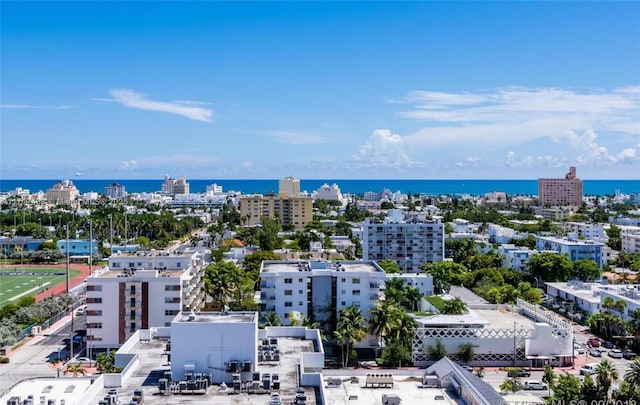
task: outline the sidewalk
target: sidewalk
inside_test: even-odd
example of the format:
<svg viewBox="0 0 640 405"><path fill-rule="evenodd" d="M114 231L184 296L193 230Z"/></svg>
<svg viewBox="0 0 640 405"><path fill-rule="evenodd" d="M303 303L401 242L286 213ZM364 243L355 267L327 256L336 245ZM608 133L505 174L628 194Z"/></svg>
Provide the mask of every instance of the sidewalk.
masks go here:
<svg viewBox="0 0 640 405"><path fill-rule="evenodd" d="M25 337L23 340L15 350L12 350L7 353L7 357L11 358L11 357L22 349L33 345L45 339L47 335L53 334L64 327L67 323L71 322L72 314L70 313L52 325L48 328L43 330L42 334L31 337Z"/></svg>

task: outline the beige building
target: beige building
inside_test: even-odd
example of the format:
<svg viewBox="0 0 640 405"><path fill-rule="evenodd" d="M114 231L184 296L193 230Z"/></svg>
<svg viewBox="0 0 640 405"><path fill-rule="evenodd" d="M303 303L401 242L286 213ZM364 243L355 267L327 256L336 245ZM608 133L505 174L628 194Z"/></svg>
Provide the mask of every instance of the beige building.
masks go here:
<svg viewBox="0 0 640 405"><path fill-rule="evenodd" d="M279 197L290 197L294 196L296 197L300 195L300 180L293 177L286 177L286 178L279 180L279 194L278 192Z"/></svg>
<svg viewBox="0 0 640 405"><path fill-rule="evenodd" d="M538 197L540 206L564 206L562 205L579 206L582 204L582 181L576 175L576 168L572 166L564 178L539 178L538 183Z"/></svg>
<svg viewBox="0 0 640 405"><path fill-rule="evenodd" d="M181 194L189 194L190 190L190 186L188 182L187 182L185 178L180 178L174 179L169 177L169 175L165 175L164 181L162 185L162 193L174 195Z"/></svg>
<svg viewBox="0 0 640 405"><path fill-rule="evenodd" d="M66 204L70 205L74 204L78 198L80 194L78 189L73 184L70 180L64 180L59 183L55 184L52 188L48 189L46 193L46 200L51 203L58 204Z"/></svg>
<svg viewBox="0 0 640 405"><path fill-rule="evenodd" d="M295 229L301 229L313 220L313 207L312 198L299 196L295 197L277 197L273 195L263 195L258 194L240 198L240 213L243 225L248 226L252 226L260 224L260 218L265 217L272 219L279 219L282 225L294 225Z"/></svg>

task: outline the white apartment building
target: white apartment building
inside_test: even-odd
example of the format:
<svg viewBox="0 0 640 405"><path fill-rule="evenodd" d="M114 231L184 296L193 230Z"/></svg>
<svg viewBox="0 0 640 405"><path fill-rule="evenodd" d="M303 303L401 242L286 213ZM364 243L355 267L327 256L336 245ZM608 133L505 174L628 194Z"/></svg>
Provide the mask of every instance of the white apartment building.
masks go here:
<svg viewBox="0 0 640 405"><path fill-rule="evenodd" d="M136 330L170 326L172 319L182 311L201 308L204 303L203 279L204 255L193 252L180 252L174 253L162 252L121 252L110 256L108 266L96 272L88 278L86 283L87 321L87 338L95 349L115 348L124 343Z"/></svg>
<svg viewBox="0 0 640 405"><path fill-rule="evenodd" d="M105 196L111 199L121 199L126 197L126 191L125 186L115 182L105 186L104 191Z"/></svg>
<svg viewBox="0 0 640 405"><path fill-rule="evenodd" d="M400 278L405 280L405 285L416 288L422 297L430 296L434 294L433 283L433 277L422 273L390 273L386 275L385 280Z"/></svg>
<svg viewBox="0 0 640 405"><path fill-rule="evenodd" d="M523 271L527 269L527 264L533 254L539 253L535 250L532 250L526 247L521 247L510 244L503 244L498 247L498 252L503 259L502 266L518 271Z"/></svg>
<svg viewBox="0 0 640 405"><path fill-rule="evenodd" d="M529 236L527 232L520 232L514 229L495 224L488 224L488 230L489 242L501 244L508 243L513 239L525 239Z"/></svg>
<svg viewBox="0 0 640 405"><path fill-rule="evenodd" d="M597 223L571 222L563 222L563 227L566 232L572 233L576 233L580 237L591 240L602 240L605 236L603 224Z"/></svg>
<svg viewBox="0 0 640 405"><path fill-rule="evenodd" d="M379 298L381 285L385 279L385 272L373 261L345 261L335 262L313 261L263 261L260 273L260 304L262 313L276 313L286 326L291 324L289 318L292 311L299 313L302 318L310 318L321 323L330 323L333 330L340 310L352 305L360 308L363 317L367 318L369 310L374 307ZM377 346L377 339L363 339L362 347Z"/></svg>
<svg viewBox="0 0 640 405"><path fill-rule="evenodd" d="M600 269L603 265L603 243L587 240L579 240L576 233L569 233L566 238L562 238L547 236L536 236L536 249L541 252L544 251L554 251L560 254L567 254L572 261L586 259L594 260Z"/></svg>
<svg viewBox="0 0 640 405"><path fill-rule="evenodd" d="M431 222L404 222L401 210L389 210L388 216L383 223L372 223L369 217L363 225L363 236L362 247L364 260L381 260L386 259L394 261L403 272L417 273L421 272L420 266L424 263L434 263L444 260L444 224L436 219Z"/></svg>
<svg viewBox="0 0 640 405"><path fill-rule="evenodd" d="M577 281L570 281L568 282L547 283L547 297L557 297L565 301L572 302L582 310L590 314L597 314L603 311L602 304L605 298L610 297L615 301L623 300L627 305L621 315L624 320L629 320L629 314L640 308L640 284L625 284L615 285L595 283L588 283ZM619 314L614 309L612 313Z"/></svg>
<svg viewBox="0 0 640 405"><path fill-rule="evenodd" d="M190 186L188 182L183 178L178 178L176 179L170 178L168 174L165 175L161 190L163 194L175 195L178 194L189 194L190 190Z"/></svg>
<svg viewBox="0 0 640 405"><path fill-rule="evenodd" d="M228 313L210 312L184 312L176 315L171 322L171 372L173 380L185 380L185 373L211 373L213 382L218 384L222 382L231 383L233 374L237 372L242 374L242 381L251 380L252 372L257 369L258 354L258 314L254 312L232 312Z"/></svg>
<svg viewBox="0 0 640 405"><path fill-rule="evenodd" d="M325 183L319 188L314 192L312 196L314 200L334 201L338 201L342 202L343 198L341 191L338 185L334 183L334 184L330 186Z"/></svg>
<svg viewBox="0 0 640 405"><path fill-rule="evenodd" d="M634 253L640 251L640 231L626 231L628 232L623 231L621 234L622 246L622 250L628 253Z"/></svg>

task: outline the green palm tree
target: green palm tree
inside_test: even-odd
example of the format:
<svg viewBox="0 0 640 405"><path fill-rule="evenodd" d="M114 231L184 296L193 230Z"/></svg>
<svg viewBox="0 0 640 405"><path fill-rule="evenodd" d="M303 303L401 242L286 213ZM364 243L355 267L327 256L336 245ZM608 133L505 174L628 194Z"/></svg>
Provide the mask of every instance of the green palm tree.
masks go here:
<svg viewBox="0 0 640 405"><path fill-rule="evenodd" d="M279 316L275 313L271 312L264 315L264 325L267 326L279 326L281 325L281 321Z"/></svg>
<svg viewBox="0 0 640 405"><path fill-rule="evenodd" d="M613 382L615 382L618 380L619 376L618 370L614 366L609 360L604 360L598 364L595 370L596 380L603 389L606 395L608 396L609 390Z"/></svg>
<svg viewBox="0 0 640 405"><path fill-rule="evenodd" d="M86 370L82 365L81 363L69 363L64 371L64 375L71 373L73 377L77 377L79 375L83 375L83 377L86 373Z"/></svg>
<svg viewBox="0 0 640 405"><path fill-rule="evenodd" d="M624 381L626 381L633 386L637 386L640 385L640 358L636 357L632 363L628 367L624 375Z"/></svg>
<svg viewBox="0 0 640 405"><path fill-rule="evenodd" d="M337 328L333 335L342 346L343 350L343 367L346 367L348 362L350 350L354 345L362 340L366 335L365 321L358 307L352 305L344 308L339 311L339 318Z"/></svg>
<svg viewBox="0 0 640 405"><path fill-rule="evenodd" d="M403 346L411 351L414 337L415 337L415 332L417 328L417 324L413 317L409 314L403 311L402 311L399 317L399 323L395 329L391 333L395 342L397 342Z"/></svg>
<svg viewBox="0 0 640 405"><path fill-rule="evenodd" d="M459 315L463 314L468 312L467 305L458 297L444 302L441 312L442 314Z"/></svg>
<svg viewBox="0 0 640 405"><path fill-rule="evenodd" d="M369 332L378 337L380 348L383 343L383 341L398 324L400 311L393 300L381 300L376 303L375 307L369 311L371 317L369 321Z"/></svg>

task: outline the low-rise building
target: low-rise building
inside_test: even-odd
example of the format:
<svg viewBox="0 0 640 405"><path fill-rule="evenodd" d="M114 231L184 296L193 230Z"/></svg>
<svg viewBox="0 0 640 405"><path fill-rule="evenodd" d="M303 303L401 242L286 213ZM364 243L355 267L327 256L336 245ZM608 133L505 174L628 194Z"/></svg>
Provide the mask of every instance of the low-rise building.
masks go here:
<svg viewBox="0 0 640 405"><path fill-rule="evenodd" d="M615 285L595 283L589 283L578 281L570 281L563 283L559 282L555 283L546 283L547 287L547 296L550 298L556 298L564 302L564 305L569 302L588 314L597 314L604 311L602 304L607 297L611 297L615 301L621 301L625 302L625 309L621 312L611 310L615 313L621 315L624 320L630 319L630 314L640 307L640 284L625 284Z"/></svg>
<svg viewBox="0 0 640 405"><path fill-rule="evenodd" d="M600 269L603 265L603 243L590 240L580 240L576 233L570 233L566 237L562 238L550 236L536 236L536 249L539 251L554 251L560 254L567 254L572 261L585 259L594 260Z"/></svg>

